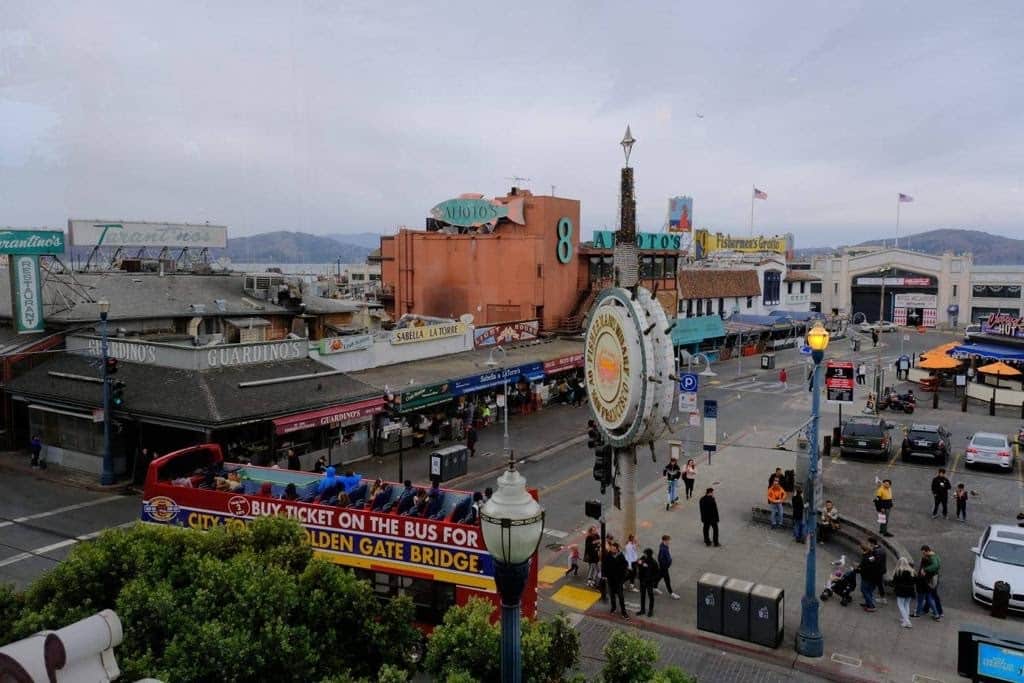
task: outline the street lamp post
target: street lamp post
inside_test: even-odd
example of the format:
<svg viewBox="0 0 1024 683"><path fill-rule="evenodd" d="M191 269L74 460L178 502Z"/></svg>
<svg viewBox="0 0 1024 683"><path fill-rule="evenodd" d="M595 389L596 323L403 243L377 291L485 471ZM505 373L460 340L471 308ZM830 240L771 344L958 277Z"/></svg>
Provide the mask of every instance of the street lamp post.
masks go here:
<svg viewBox="0 0 1024 683"><path fill-rule="evenodd" d="M508 408L508 378L503 376L503 396L504 400L503 415L503 455L508 457L509 453ZM507 353L503 347L499 345L492 349L489 355L486 365L490 367L500 367L504 372ZM500 351L502 355L502 359L500 363L494 359L494 350Z"/></svg>
<svg viewBox="0 0 1024 683"><path fill-rule="evenodd" d="M102 485L114 485L115 479L111 449L110 380L108 369L109 350L108 345L108 317L110 306L109 302L105 299L98 302L100 314L101 342L101 356L103 379L102 399L103 403L103 423L104 427L103 454L101 480Z"/></svg>
<svg viewBox="0 0 1024 683"><path fill-rule="evenodd" d="M498 480L498 489L480 511L481 527L486 547L495 562L495 583L501 599L501 683L520 683L522 679L521 640L520 624L521 618L520 599L529 575L531 559L535 554L543 533L545 513L543 509L526 489L526 481L515 468L514 460L510 452L508 468Z"/></svg>
<svg viewBox="0 0 1024 683"><path fill-rule="evenodd" d="M801 601L801 620L796 639L796 649L799 654L809 657L823 657L823 639L819 625L819 603L816 590L816 513L818 502L816 498L819 473L819 418L820 406L821 362L829 342L829 334L819 321L807 334L806 341L812 352L811 356L814 363L812 390L812 410L810 423L808 428L809 446L808 474L805 489L807 493L806 528L807 550L805 576L805 593Z"/></svg>

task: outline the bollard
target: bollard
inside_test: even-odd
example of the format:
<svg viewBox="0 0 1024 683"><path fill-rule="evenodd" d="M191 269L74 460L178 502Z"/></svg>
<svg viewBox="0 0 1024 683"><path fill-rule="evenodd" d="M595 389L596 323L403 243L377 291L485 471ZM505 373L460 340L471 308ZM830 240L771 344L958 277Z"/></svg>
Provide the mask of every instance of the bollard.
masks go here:
<svg viewBox="0 0 1024 683"><path fill-rule="evenodd" d="M936 386L935 393L934 391L932 405L933 409L937 409L939 402L939 393L938 386Z"/></svg>
<svg viewBox="0 0 1024 683"><path fill-rule="evenodd" d="M823 438L823 445L822 454L827 456L831 456L832 436L826 434Z"/></svg>
<svg viewBox="0 0 1024 683"><path fill-rule="evenodd" d="M967 412L967 389L965 386L963 393L961 397L961 412ZM1024 405L1022 405L1022 410L1024 410Z"/></svg>
<svg viewBox="0 0 1024 683"><path fill-rule="evenodd" d="M989 415L994 417L995 413L995 408L996 404L995 397L991 397L989 401Z"/></svg>
<svg viewBox="0 0 1024 683"><path fill-rule="evenodd" d="M1022 401L1021 408L1021 419L1024 420L1024 401Z"/></svg>

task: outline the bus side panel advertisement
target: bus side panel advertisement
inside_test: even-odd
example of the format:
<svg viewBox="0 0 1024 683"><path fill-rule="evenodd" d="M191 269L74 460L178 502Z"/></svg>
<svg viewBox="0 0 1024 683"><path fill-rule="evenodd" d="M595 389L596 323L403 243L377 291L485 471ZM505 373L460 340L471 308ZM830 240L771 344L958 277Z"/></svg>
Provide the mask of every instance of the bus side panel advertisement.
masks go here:
<svg viewBox="0 0 1024 683"><path fill-rule="evenodd" d="M419 518L397 516L356 509L333 507L243 495L228 495L218 492L182 487L162 487L162 493L173 493L173 499L168 495L156 495L143 502L142 521L180 526L201 530L227 524L244 524L256 517L281 515L295 519L301 523L315 552L326 554L339 563L369 568L375 566L400 568L412 574L444 575L466 585L487 588L493 587L494 566L478 528Z"/></svg>

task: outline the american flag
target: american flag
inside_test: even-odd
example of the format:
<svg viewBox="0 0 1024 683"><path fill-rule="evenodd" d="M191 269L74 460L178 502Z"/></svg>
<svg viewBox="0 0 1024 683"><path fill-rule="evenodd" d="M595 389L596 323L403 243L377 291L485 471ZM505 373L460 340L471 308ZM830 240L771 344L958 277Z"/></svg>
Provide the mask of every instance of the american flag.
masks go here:
<svg viewBox="0 0 1024 683"><path fill-rule="evenodd" d="M899 193L898 197L898 201L902 203L908 203L914 201L913 197L902 193Z"/></svg>
<svg viewBox="0 0 1024 683"><path fill-rule="evenodd" d="M753 195L754 199L766 200L768 197L767 193L760 190L755 187L753 190Z"/></svg>

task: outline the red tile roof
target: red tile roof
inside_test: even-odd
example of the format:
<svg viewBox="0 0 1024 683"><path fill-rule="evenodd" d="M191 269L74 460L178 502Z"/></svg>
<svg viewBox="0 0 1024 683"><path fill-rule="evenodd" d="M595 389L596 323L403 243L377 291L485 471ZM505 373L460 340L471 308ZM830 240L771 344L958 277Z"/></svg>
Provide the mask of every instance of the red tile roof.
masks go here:
<svg viewBox="0 0 1024 683"><path fill-rule="evenodd" d="M706 269L684 269L679 271L677 277L680 299L706 299L732 297L759 296L761 291L756 270Z"/></svg>

